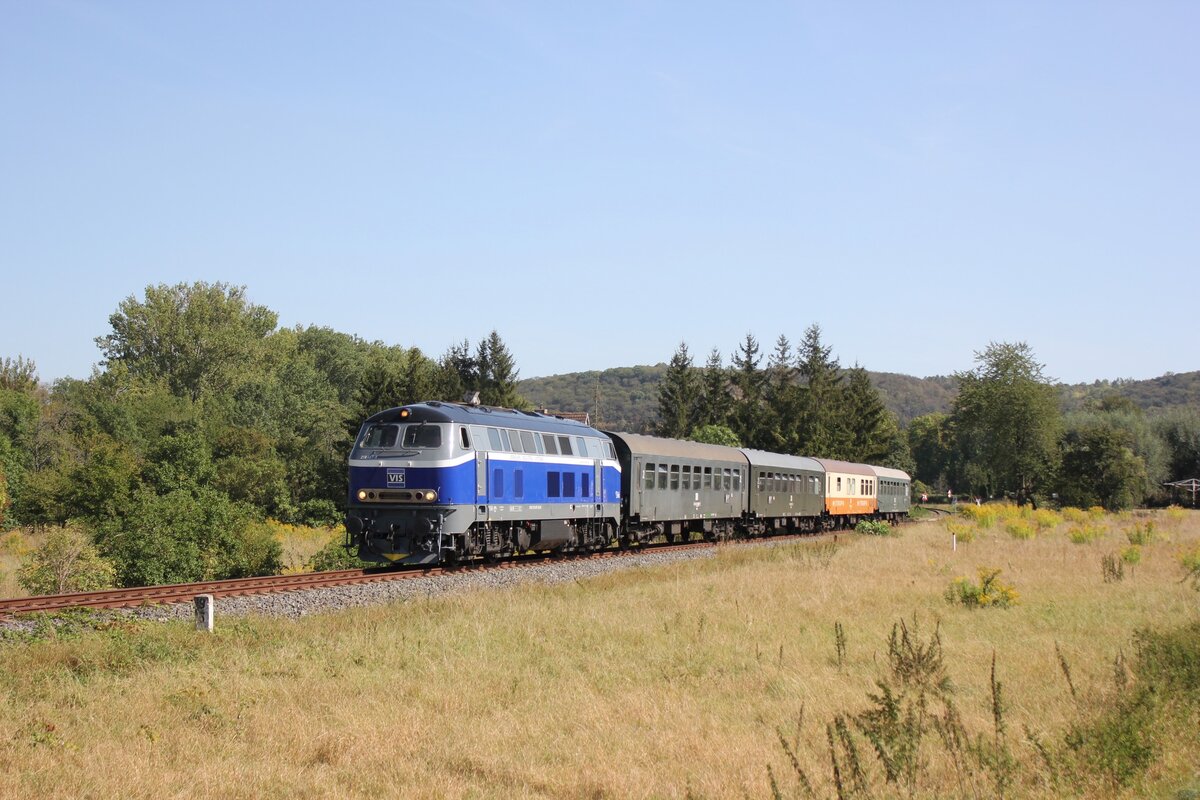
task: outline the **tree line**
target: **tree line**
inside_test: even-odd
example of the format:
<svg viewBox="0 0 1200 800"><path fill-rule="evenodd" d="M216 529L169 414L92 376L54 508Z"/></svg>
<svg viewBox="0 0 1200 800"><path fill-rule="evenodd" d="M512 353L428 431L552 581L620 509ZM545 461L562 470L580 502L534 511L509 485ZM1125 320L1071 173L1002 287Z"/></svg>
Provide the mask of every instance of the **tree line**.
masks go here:
<svg viewBox="0 0 1200 800"><path fill-rule="evenodd" d="M335 524L345 497L347 453L360 423L370 414L401 404L429 399L460 400L467 390L479 391L483 404L522 407L515 360L496 331L475 345L464 339L435 360L415 348L370 342L323 327L278 328L276 312L248 300L243 289L220 282L149 286L142 297L128 296L110 317L110 332L96 339L103 361L88 379L63 379L48 387L38 380L35 363L20 356L0 360L0 523L4 526L61 526L72 520L84 528L101 556L113 564L117 583L124 585L189 581L267 573L279 568L280 548L262 522L267 518L303 524Z"/></svg>
<svg viewBox="0 0 1200 800"><path fill-rule="evenodd" d="M756 338L748 333L725 367L720 352L714 348L703 367L696 367L686 342L679 345L658 388L659 435L815 457L833 458L904 469L916 478L916 492L949 493L985 499L1008 498L1021 503L1052 502L1080 507L1102 506L1113 511L1144 503L1168 503L1174 498L1165 483L1200 476L1200 410L1184 406L1149 415L1116 390L1066 412L1061 391L1047 376L1027 343L992 343L976 355L975 366L952 376L957 388L949 411L918 416L903 429L862 367L842 368L814 324L794 349L784 334L764 361Z"/></svg>
<svg viewBox="0 0 1200 800"><path fill-rule="evenodd" d="M220 284L155 285L122 301L109 319L110 332L95 339L103 358L89 378L41 382L34 363L21 356L0 358L0 525L78 528L121 586L263 574L280 568L281 551L265 519L302 524L336 524L346 494L346 457L361 420L382 409L422 400L459 400L471 390L487 405L525 408L514 358L496 331L475 344L463 339L434 359L417 348L367 341L323 327L279 328L275 312L249 301L243 288ZM1200 476L1200 414L1193 407L1150 415L1115 394L1068 413L1027 344L993 344L977 355L975 367L953 376L958 390L949 413L927 414L902 427L862 367L842 368L814 324L795 346L782 334L765 355L751 333L736 347L727 366L716 349L699 368L683 342L665 369L657 392L660 435L897 467L916 477L919 490L1113 508L1169 500L1162 482ZM598 383L589 410L596 412L603 401Z"/></svg>

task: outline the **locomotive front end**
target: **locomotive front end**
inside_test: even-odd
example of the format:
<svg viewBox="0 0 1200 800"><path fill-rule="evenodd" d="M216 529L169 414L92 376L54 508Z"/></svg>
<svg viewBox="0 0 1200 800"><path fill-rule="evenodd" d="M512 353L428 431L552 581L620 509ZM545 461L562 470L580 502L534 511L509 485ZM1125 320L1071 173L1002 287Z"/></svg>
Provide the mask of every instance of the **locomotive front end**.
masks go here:
<svg viewBox="0 0 1200 800"><path fill-rule="evenodd" d="M367 561L408 564L430 564L439 562L457 534L469 527L475 489L474 455L454 436L455 428L448 416L437 408L422 404L382 412L369 418L361 427L349 460L349 492L345 525L351 544L357 545L359 557Z"/></svg>

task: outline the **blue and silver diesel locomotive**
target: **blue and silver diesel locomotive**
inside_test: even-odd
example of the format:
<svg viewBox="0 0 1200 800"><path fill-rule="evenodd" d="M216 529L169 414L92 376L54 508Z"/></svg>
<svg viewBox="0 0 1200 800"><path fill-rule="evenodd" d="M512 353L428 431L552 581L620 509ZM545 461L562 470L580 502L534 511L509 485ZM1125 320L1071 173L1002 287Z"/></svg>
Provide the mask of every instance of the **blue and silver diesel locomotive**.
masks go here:
<svg viewBox="0 0 1200 800"><path fill-rule="evenodd" d="M428 401L373 414L361 427L349 460L349 495L345 526L362 559L407 564L430 564L475 557L497 557L527 551L604 549L618 536L621 499L621 471L611 439L597 430L578 422L532 412Z"/></svg>

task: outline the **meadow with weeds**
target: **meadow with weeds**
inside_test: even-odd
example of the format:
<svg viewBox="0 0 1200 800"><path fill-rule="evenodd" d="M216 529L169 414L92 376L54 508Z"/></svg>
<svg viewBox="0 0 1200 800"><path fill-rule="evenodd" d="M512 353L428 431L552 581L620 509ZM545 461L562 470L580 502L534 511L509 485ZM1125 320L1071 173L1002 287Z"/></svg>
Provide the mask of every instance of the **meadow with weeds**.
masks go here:
<svg viewBox="0 0 1200 800"><path fill-rule="evenodd" d="M842 533L837 540L720 548L717 557L613 574L569 584L488 590L286 621L266 618L221 619L210 636L181 623L69 624L5 638L0 648L0 797L852 797L1184 797L1200 787L1200 666L1200 593L1194 585L1200 551L1200 514L1179 511L1117 515L1031 511L986 505L946 520L915 523L888 537ZM1016 602L965 604L947 590L986 579L1012 589ZM1112 556L1125 567L1120 579L1106 580L1103 560ZM1120 555L1134 545L1141 553L1134 569Z"/></svg>

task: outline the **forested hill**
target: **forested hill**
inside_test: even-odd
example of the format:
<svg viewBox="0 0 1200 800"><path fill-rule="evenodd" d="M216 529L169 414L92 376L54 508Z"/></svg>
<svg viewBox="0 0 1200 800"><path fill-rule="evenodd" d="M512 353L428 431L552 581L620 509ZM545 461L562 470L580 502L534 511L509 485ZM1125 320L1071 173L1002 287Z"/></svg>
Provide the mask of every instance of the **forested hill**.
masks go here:
<svg viewBox="0 0 1200 800"><path fill-rule="evenodd" d="M652 366L625 367L528 379L519 382L518 391L536 407L569 412L587 411L603 427L614 430L647 431L657 422L658 386L667 369L666 363ZM1167 375L1149 380L1120 380L1061 386L1064 410L1071 411L1113 396L1126 398L1145 410L1162 410L1179 406L1200 407L1200 371ZM934 412L948 412L956 390L956 380L947 376L920 378L893 373L869 372L872 382L880 391L888 408L906 425L915 417Z"/></svg>

